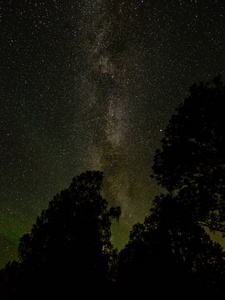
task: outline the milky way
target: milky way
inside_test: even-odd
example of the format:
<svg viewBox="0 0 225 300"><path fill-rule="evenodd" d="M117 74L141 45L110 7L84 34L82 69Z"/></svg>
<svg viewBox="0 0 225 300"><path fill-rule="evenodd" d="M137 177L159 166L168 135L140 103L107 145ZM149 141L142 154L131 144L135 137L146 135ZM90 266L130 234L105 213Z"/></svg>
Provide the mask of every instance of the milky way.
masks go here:
<svg viewBox="0 0 225 300"><path fill-rule="evenodd" d="M212 80L217 74L225 75L225 5L223 0L206 0L202 1L182 0L128 0L8 0L0 2L0 86L1 90L0 123L0 248L1 266L16 257L16 250L21 236L30 229L40 211L46 208L54 195L69 186L73 177L88 170L100 170L104 172L104 182L103 195L111 205L121 205L122 213L119 224L113 224L112 237L115 246L122 248L128 239L130 230L135 223L143 221L151 206L152 200L161 190L150 177L154 153L159 146L166 126L175 109L188 94L188 88L195 82Z"/></svg>
<svg viewBox="0 0 225 300"><path fill-rule="evenodd" d="M86 36L86 40L84 44L84 51L88 65L89 72L87 77L93 88L89 93L86 112L87 116L86 125L90 135L90 142L92 145L89 150L86 164L88 168L93 169L102 170L105 177L103 193L107 200L112 204L120 205L122 209L122 215L120 223L120 229L113 236L114 241L118 239L117 244L122 243L118 235L128 236L131 224L135 222L138 213L143 217L146 213L146 205L144 211L141 207L146 200L140 198L140 192L144 187L147 193L146 185L141 186L142 173L135 170L137 158L136 151L137 145L133 142L134 136L133 129L130 123L129 116L131 109L130 103L132 96L132 89L129 85L131 76L128 63L128 59L131 49L135 54L135 48L129 49L128 27L131 25L128 16L131 16L124 2L98 1L94 2L86 1L86 12L88 12L87 22L83 28ZM143 1L138 1L134 4L137 17L137 11L140 10ZM135 61L139 61L140 58L136 54L132 56ZM144 174L150 185L149 175Z"/></svg>

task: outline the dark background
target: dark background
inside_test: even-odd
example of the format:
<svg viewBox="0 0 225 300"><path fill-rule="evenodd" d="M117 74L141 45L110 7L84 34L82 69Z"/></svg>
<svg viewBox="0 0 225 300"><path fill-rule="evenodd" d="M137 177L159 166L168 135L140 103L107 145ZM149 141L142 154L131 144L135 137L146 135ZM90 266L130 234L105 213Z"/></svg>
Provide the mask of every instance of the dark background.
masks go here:
<svg viewBox="0 0 225 300"><path fill-rule="evenodd" d="M102 170L105 175L105 188L103 192L110 204L121 205L122 213L119 225L113 225L113 244L120 249L126 243L131 226L148 214L152 199L160 190L150 178L152 163L155 151L159 146L165 128L176 107L181 103L188 94L188 89L194 82L210 81L218 74L225 75L225 5L223 0L213 1L169 0L150 1L145 0L115 1L71 0L67 1L1 0L0 5L0 144L0 266L15 258L19 239L25 232L29 231L37 216L57 192L68 187L73 177L87 170L96 169Z"/></svg>

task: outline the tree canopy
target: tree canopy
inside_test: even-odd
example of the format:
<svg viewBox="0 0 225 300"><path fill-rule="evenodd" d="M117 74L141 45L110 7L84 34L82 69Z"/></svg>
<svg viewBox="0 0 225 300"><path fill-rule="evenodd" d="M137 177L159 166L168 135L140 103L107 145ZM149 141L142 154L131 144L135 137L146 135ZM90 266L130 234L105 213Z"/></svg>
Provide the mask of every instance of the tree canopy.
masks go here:
<svg viewBox="0 0 225 300"><path fill-rule="evenodd" d="M225 87L218 76L210 83L201 83L190 88L190 96L177 108L177 114L172 117L165 131L165 136L162 141L162 147L156 151L153 168L154 173L152 177L156 179L160 185L166 189L165 193L155 197L150 214L145 220L143 224L136 224L131 232L129 241L125 248L120 252L118 264L118 283L123 284L130 283L143 286L150 283L155 292L163 288L171 294L175 291L194 292L198 291L205 295L211 291L216 292L224 291L225 283L225 269L223 248L217 243L213 242L205 230L205 224L211 229L224 231L225 211L225 122L224 114L225 110Z"/></svg>
<svg viewBox="0 0 225 300"><path fill-rule="evenodd" d="M172 117L165 131L165 136L163 140L161 149L158 149L155 158L153 168L154 173L153 176L158 182L170 192L177 195L180 200L190 207L197 220L208 226L212 229L224 231L225 211L225 120L224 116L225 108L225 87L221 81L220 77L216 77L211 83L202 83L193 85L190 89L190 94L180 106L177 110L177 114Z"/></svg>
<svg viewBox="0 0 225 300"><path fill-rule="evenodd" d="M102 172L95 171L89 171L74 178L69 188L56 195L50 203L48 208L42 211L41 215L37 217L36 223L33 226L31 232L25 234L20 240L19 249L19 260L17 272L12 276L17 276L16 292L28 289L40 289L44 291L69 289L71 292L74 288L78 289L80 285L93 286L99 286L110 281L110 265L113 255L113 248L110 241L111 235L111 223L113 219L119 219L120 211L120 207L112 207L108 210L108 203L101 195L102 182L103 176ZM15 262L12 267L7 266L6 273L12 275L10 270L15 267Z"/></svg>
<svg viewBox="0 0 225 300"><path fill-rule="evenodd" d="M154 201L151 213L145 220L143 224L139 223L134 225L130 235L130 240L124 249L120 251L118 266L118 284L122 285L131 283L136 287L150 285L153 292L161 291L162 287L167 294L191 292L201 292L202 294L224 290L225 278L225 267L223 249L218 243L213 242L202 226L193 221L193 217L191 212L186 210L184 205L168 194L168 195L157 196Z"/></svg>

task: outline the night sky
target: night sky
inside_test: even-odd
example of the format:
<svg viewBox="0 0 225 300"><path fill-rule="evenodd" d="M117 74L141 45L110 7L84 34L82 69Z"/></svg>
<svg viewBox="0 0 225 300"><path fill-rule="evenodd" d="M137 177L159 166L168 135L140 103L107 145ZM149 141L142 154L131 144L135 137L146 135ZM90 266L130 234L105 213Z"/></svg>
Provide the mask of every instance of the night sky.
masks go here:
<svg viewBox="0 0 225 300"><path fill-rule="evenodd" d="M88 170L100 170L104 172L104 184L103 195L111 205L121 205L122 213L119 225L114 224L112 240L114 245L120 249L127 242L130 229L138 221L142 222L149 211L153 197L162 191L150 177L152 164L155 151L160 145L164 130L176 108L188 94L188 88L195 82L210 81L218 74L225 75L225 4L224 0L87 0L0 0L0 178L0 267L16 257L19 238L30 229L41 209L46 209L53 196L70 185L73 177Z"/></svg>

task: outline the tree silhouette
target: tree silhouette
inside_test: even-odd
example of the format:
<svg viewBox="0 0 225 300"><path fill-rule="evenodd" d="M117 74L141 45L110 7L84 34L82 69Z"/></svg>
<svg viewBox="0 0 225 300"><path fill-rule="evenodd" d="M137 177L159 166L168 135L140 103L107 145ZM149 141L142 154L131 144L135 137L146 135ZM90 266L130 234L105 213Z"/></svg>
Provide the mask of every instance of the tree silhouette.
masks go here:
<svg viewBox="0 0 225 300"><path fill-rule="evenodd" d="M49 205L48 209L42 211L41 215L37 219L30 233L26 233L20 240L19 249L19 273L17 277L16 292L23 295L25 289L34 290L51 291L57 291L78 289L82 286L98 286L106 284L110 281L109 274L110 261L113 255L113 248L110 241L111 233L110 228L112 219L120 217L120 207L114 207L107 209L108 204L106 200L101 197L101 191L103 176L101 172L93 172L89 171L74 178L69 188L56 195Z"/></svg>
<svg viewBox="0 0 225 300"><path fill-rule="evenodd" d="M56 195L37 219L30 233L26 233L20 240L19 249L19 262L8 263L0 272L0 288L6 299L14 299L36 291L46 294L46 291L50 293L50 298L54 298L60 292L67 292L71 295L75 289L77 294L81 292L80 286L85 288L82 292L104 287L128 287L128 291L136 287L151 287L151 293L156 293L162 289L169 295L182 290L183 293L200 291L201 295L208 296L208 293L225 292L225 259L222 247L217 243L213 242L205 230L206 225L212 230L225 231L225 119L223 115L225 108L225 87L218 76L210 83L201 83L190 88L190 95L178 109L166 129L161 149L157 150L153 165L154 177L168 192L155 197L150 213L142 224L134 224L128 244L117 254L110 241L111 233L110 229L112 220L119 218L121 212L119 207L108 208L108 204L101 194L103 173L89 171L74 178L69 188Z"/></svg>
<svg viewBox="0 0 225 300"><path fill-rule="evenodd" d="M224 231L225 211L225 122L224 114L225 108L225 88L218 77L210 83L195 85L190 89L190 95L178 109L178 113L172 117L170 122L165 131L165 137L162 141L162 148L157 150L153 167L154 174L152 177L156 179L160 185L167 189L167 193L155 197L150 214L143 223L134 225L128 244L119 254L118 267L118 281L120 285L127 284L135 286L149 285L156 292L163 289L168 292L172 293L180 288L184 292L194 292L198 291L205 295L210 292L214 293L224 291L225 287L225 269L223 249L218 243L214 243L204 229L204 224L213 229Z"/></svg>
<svg viewBox="0 0 225 300"><path fill-rule="evenodd" d="M188 204L197 220L211 229L225 231L224 220L225 222L225 120L224 116L225 106L225 87L221 81L220 77L216 77L212 83L201 83L190 88L190 95L178 109L178 113L172 117L165 131L165 136L162 142L162 148L157 150L153 167L154 172L153 176L158 182L161 185L174 195L178 193L180 198L186 205Z"/></svg>
<svg viewBox="0 0 225 300"><path fill-rule="evenodd" d="M0 270L0 287L1 295L2 299L15 299L16 295L16 289L18 282L17 283L18 278L19 268L19 263L15 261L11 262L13 263L8 262L4 268Z"/></svg>
<svg viewBox="0 0 225 300"><path fill-rule="evenodd" d="M201 226L193 221L192 212L188 211L184 205L169 194L158 196L155 198L151 212L143 224L136 224L131 232L129 242L124 249L120 252L118 266L118 283L121 285L127 284L135 286L151 286L152 293L163 289L166 293L191 292L212 293L224 291L225 283L225 272L224 255L221 246L217 243L213 243L209 236Z"/></svg>

